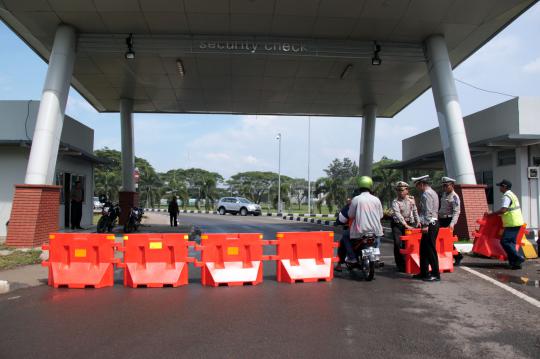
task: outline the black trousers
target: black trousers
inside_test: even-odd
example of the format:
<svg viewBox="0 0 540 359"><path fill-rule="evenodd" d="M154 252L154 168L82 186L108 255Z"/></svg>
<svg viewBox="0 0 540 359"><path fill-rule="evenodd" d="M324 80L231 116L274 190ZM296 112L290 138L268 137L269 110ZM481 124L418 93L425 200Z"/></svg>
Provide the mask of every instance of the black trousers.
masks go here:
<svg viewBox="0 0 540 359"><path fill-rule="evenodd" d="M347 228L343 230L343 233L341 238L339 242L339 245L337 253L338 254L339 262L341 264L345 263L345 260L347 253L345 246L343 242L345 240L350 240L349 235L349 229Z"/></svg>
<svg viewBox="0 0 540 359"><path fill-rule="evenodd" d="M178 224L177 220L178 214L176 213L170 213L170 224L171 228L172 226L176 227Z"/></svg>
<svg viewBox="0 0 540 359"><path fill-rule="evenodd" d="M452 220L452 218L440 218L439 220L439 224L441 228L444 228L449 227ZM463 257L463 255L462 254L458 252L458 254L453 256L454 259L458 261L460 261ZM455 245L453 247L455 250Z"/></svg>
<svg viewBox="0 0 540 359"><path fill-rule="evenodd" d="M71 227L74 228L79 228L80 226L81 221L82 217L82 202L71 201L71 206L70 214Z"/></svg>
<svg viewBox="0 0 540 359"><path fill-rule="evenodd" d="M405 263L404 256L400 253L400 249L402 249L403 245L400 237L405 235L405 226L399 223L392 222L391 227L393 237L394 247L394 257L397 269L401 272L405 272Z"/></svg>
<svg viewBox="0 0 540 359"><path fill-rule="evenodd" d="M436 248L436 239L438 234L439 228L439 223L435 221L435 224L429 224L427 233L422 233L420 244L420 274L425 277L429 276L429 266L431 266L431 275L438 277L440 276L438 258Z"/></svg>

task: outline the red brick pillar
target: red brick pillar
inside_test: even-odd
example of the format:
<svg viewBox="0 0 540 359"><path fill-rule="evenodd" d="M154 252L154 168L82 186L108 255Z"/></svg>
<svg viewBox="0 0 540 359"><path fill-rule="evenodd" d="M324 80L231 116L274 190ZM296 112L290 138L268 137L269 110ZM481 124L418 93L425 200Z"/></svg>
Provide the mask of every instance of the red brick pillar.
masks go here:
<svg viewBox="0 0 540 359"><path fill-rule="evenodd" d="M8 227L6 245L14 247L37 247L48 241L48 234L59 231L59 219L60 191L62 187L58 186L44 185L35 185L17 184L15 187L15 193Z"/></svg>
<svg viewBox="0 0 540 359"><path fill-rule="evenodd" d="M488 207L485 189L486 189L487 185L470 185L463 184L455 186L455 191L459 196L461 200L461 214L454 231L459 239L472 239L474 236L474 232L477 226L476 221L483 216L484 212L488 212Z"/></svg>
<svg viewBox="0 0 540 359"><path fill-rule="evenodd" d="M126 221L129 216L130 210L132 206L139 207L139 195L137 192L121 191L119 193L119 206L121 210L119 221L119 225L124 225Z"/></svg>

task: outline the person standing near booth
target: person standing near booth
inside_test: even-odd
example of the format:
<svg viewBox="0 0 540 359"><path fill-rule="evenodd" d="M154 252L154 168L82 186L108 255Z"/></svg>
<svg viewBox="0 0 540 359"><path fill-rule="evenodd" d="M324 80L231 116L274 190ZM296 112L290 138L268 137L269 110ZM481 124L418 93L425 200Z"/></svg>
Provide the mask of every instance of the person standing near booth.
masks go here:
<svg viewBox="0 0 540 359"><path fill-rule="evenodd" d="M394 246L394 256L397 269L400 273L405 271L405 261L403 255L399 252L402 247L401 236L405 235L405 230L414 228L420 225L418 213L414 197L408 195L409 193L409 187L407 183L403 181L397 182L395 187L397 196L392 202L391 206L393 219L391 224Z"/></svg>
<svg viewBox="0 0 540 359"><path fill-rule="evenodd" d="M460 215L461 210L460 199L454 190L455 179L448 177L442 177L442 181L443 191L440 202L439 215L438 213L440 227L449 228L453 232ZM459 266L463 258L462 254L458 252L458 254L454 256L454 265Z"/></svg>
<svg viewBox="0 0 540 359"><path fill-rule="evenodd" d="M422 235L420 243L420 273L412 277L430 282L435 281L440 281L440 276L438 258L436 248L436 240L439 229L438 215L439 203L439 199L437 193L433 190L429 184L429 175L425 175L417 178L412 178L416 188L421 193L419 215L422 231ZM429 266L431 266L431 274L429 271Z"/></svg>
<svg viewBox="0 0 540 359"><path fill-rule="evenodd" d="M80 225L82 217L82 206L84 199L84 191L80 181L75 181L75 188L72 189L70 194L71 198L71 229L84 229Z"/></svg>
<svg viewBox="0 0 540 359"><path fill-rule="evenodd" d="M502 181L496 184L499 188L500 192L503 193L501 208L492 214L501 215L502 222L504 229L500 243L505 252L506 252L509 263L511 269L522 269L522 264L525 260L516 250L517 236L521 227L524 223L519 201L517 197L511 190L512 184L510 181L503 179Z"/></svg>
<svg viewBox="0 0 540 359"><path fill-rule="evenodd" d="M177 219L179 211L179 209L176 196L173 196L168 206L168 210L170 217L170 226L173 227L177 227L178 224Z"/></svg>

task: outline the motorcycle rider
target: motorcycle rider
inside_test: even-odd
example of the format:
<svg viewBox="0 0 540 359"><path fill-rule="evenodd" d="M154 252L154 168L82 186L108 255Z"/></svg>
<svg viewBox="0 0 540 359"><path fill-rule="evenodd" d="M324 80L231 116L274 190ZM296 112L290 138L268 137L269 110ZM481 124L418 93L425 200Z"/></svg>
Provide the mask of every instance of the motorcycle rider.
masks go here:
<svg viewBox="0 0 540 359"><path fill-rule="evenodd" d="M383 231L381 223L384 214L381 202L378 198L370 193L373 187L373 182L370 176L362 176L358 179L359 195L353 198L348 212L348 216L352 221L350 228L350 241L346 241L347 257L345 261L349 263L357 263L358 259L352 247L352 242L356 239L360 239L366 235L371 234L377 237L376 247L379 247L380 239L383 235Z"/></svg>
<svg viewBox="0 0 540 359"><path fill-rule="evenodd" d="M345 241L350 241L349 223L348 212L352 198L347 198L347 203L340 211L336 220L334 224L336 226L342 226L343 230L341 238L339 242L338 252L338 256L339 260L333 270L340 272L343 270L343 265L344 265L347 252L346 249Z"/></svg>

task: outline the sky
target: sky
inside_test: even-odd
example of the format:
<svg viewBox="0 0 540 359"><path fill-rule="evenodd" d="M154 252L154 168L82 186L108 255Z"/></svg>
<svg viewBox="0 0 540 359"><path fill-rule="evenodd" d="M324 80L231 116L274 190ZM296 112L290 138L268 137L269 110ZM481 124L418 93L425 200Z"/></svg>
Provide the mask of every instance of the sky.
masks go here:
<svg viewBox="0 0 540 359"><path fill-rule="evenodd" d="M175 168L197 167L218 172L226 178L240 171L278 171L278 144L275 134L282 133L281 173L289 176L307 178L308 170L308 117L270 116L202 115L134 114L136 156L146 158L160 173ZM516 96L540 96L540 4L536 4L524 14L454 70L455 78L480 88ZM0 21L0 100L39 100L48 66ZM333 159L347 157L358 161L361 130L361 118L345 118L311 117L310 179L324 176L324 170ZM401 140L438 126L432 94L430 89L393 118L377 120L374 159L378 160L383 156L401 160ZM75 90L71 88L65 113L95 130L94 149L105 147L120 149L120 125L119 114L99 114ZM507 100L512 97L481 91L457 82L457 87L464 116Z"/></svg>

